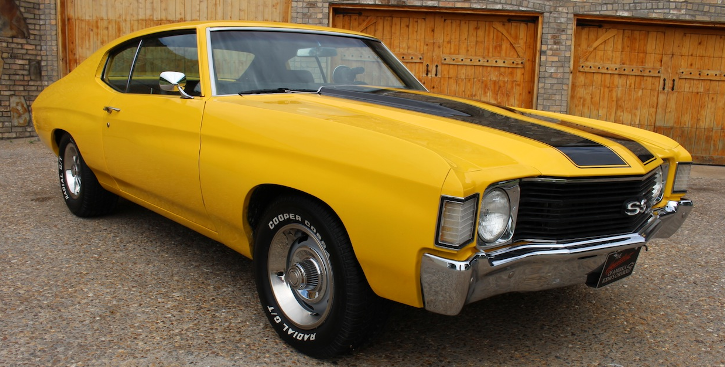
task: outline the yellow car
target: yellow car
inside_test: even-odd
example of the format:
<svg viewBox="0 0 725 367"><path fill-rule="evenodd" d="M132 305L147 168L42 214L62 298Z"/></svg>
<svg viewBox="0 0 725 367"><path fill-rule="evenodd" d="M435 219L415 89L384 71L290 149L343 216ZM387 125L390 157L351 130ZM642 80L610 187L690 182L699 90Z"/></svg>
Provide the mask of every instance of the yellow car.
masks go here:
<svg viewBox="0 0 725 367"><path fill-rule="evenodd" d="M448 315L458 314L464 305L501 293L539 290L578 284L600 287L631 274L641 247L652 238L669 236L678 229L693 206L685 199L692 156L675 141L655 133L606 122L553 113L510 108L429 93L380 41L367 35L335 29L260 22L192 22L155 27L123 37L97 51L70 74L47 88L32 105L37 134L57 155L61 192L70 211L83 218L111 212L119 195L220 242L254 260L256 280L262 307L276 333L296 349L322 359L354 349L377 331L385 318L388 300Z"/></svg>

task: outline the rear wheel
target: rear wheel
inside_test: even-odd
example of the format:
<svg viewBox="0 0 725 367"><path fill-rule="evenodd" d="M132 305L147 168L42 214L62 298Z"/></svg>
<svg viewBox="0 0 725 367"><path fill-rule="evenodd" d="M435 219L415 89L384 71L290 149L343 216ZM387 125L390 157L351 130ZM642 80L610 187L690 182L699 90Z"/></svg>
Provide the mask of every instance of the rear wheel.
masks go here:
<svg viewBox="0 0 725 367"><path fill-rule="evenodd" d="M314 200L303 196L287 196L275 201L266 211L257 227L254 253L256 282L263 309L275 331L290 345L304 353L317 358L327 358L348 352L361 345L379 330L387 314L384 302L370 288L354 255L350 241L341 222L329 208Z"/></svg>
<svg viewBox="0 0 725 367"><path fill-rule="evenodd" d="M73 214L80 217L91 217L106 214L114 208L118 198L115 194L109 192L101 187L95 175L85 163L75 142L67 133L59 140L58 171L61 189L66 205Z"/></svg>

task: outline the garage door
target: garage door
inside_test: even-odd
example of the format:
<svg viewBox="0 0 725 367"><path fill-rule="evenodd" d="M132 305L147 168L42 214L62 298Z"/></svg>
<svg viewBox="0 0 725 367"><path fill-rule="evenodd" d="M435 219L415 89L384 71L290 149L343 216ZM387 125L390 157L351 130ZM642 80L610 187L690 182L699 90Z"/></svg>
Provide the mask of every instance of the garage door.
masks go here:
<svg viewBox="0 0 725 367"><path fill-rule="evenodd" d="M140 0L131 2L123 1L75 0L59 0L59 17L62 21L60 28L60 47L61 63L64 74L73 69L97 49L111 40L134 31L153 26L175 22L198 20L242 20L289 21L291 0L201 0L195 1L185 0Z"/></svg>
<svg viewBox="0 0 725 367"><path fill-rule="evenodd" d="M371 34L381 39L403 62L428 89L434 92L514 106L529 107L534 106L534 96L538 29L536 17L524 16L519 17L437 12L424 12L397 10L371 10L356 8L333 8L332 26Z"/></svg>
<svg viewBox="0 0 725 367"><path fill-rule="evenodd" d="M640 127L667 135L682 143L692 154L697 163L725 164L725 134L721 117L725 112L725 30L607 23L579 20L576 28L570 113L582 116L608 120L623 124Z"/></svg>

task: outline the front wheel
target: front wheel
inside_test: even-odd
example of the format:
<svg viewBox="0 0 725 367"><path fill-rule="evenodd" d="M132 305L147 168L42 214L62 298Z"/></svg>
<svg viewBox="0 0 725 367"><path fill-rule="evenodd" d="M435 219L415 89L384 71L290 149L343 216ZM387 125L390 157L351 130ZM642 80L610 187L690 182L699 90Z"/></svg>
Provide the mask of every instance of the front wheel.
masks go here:
<svg viewBox="0 0 725 367"><path fill-rule="evenodd" d="M386 310L381 299L372 292L356 259L349 239L341 222L328 207L312 199L301 196L289 196L278 199L266 211L257 227L254 254L256 283L263 309L275 331L290 345L308 355L318 358L327 358L348 352L365 342L379 329L386 317Z"/></svg>
<svg viewBox="0 0 725 367"><path fill-rule="evenodd" d="M115 208L118 197L114 194L105 190L99 183L95 175L86 164L75 142L67 133L59 140L58 173L62 194L67 206L72 213L80 217L90 217L106 214Z"/></svg>

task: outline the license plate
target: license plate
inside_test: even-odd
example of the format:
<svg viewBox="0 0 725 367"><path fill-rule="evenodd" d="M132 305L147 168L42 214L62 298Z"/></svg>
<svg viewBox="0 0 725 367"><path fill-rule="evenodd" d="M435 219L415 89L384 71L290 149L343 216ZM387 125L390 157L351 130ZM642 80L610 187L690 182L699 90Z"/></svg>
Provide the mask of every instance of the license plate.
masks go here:
<svg viewBox="0 0 725 367"><path fill-rule="evenodd" d="M641 247L615 252L608 255L603 267L601 274L597 283L596 288L602 287L631 275L634 269Z"/></svg>

